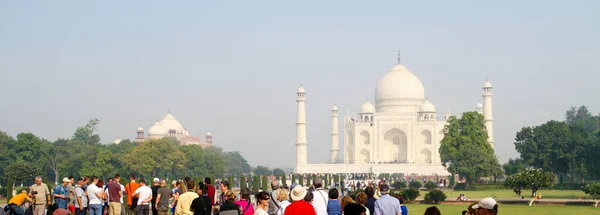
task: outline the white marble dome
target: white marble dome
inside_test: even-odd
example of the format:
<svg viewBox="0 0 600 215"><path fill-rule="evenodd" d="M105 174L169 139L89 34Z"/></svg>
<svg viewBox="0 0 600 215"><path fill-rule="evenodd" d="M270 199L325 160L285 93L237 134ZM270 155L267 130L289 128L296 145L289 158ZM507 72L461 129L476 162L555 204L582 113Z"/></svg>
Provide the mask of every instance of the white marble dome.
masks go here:
<svg viewBox="0 0 600 215"><path fill-rule="evenodd" d="M164 127L168 130L173 129L178 133L186 132L187 133L180 122L170 113L166 115L160 122L162 125Z"/></svg>
<svg viewBox="0 0 600 215"><path fill-rule="evenodd" d="M437 112L435 110L435 107L430 101L426 100L420 107L420 112L424 112L431 113Z"/></svg>
<svg viewBox="0 0 600 215"><path fill-rule="evenodd" d="M141 127L138 127L137 131L143 131L145 130Z"/></svg>
<svg viewBox="0 0 600 215"><path fill-rule="evenodd" d="M334 105L331 110L335 110L335 111L339 110L337 106L335 105Z"/></svg>
<svg viewBox="0 0 600 215"><path fill-rule="evenodd" d="M490 82L488 81L486 81L483 86L483 88L492 88L492 86Z"/></svg>
<svg viewBox="0 0 600 215"><path fill-rule="evenodd" d="M374 111L374 105L368 101L367 101L362 105L361 106L361 113L373 113Z"/></svg>
<svg viewBox="0 0 600 215"><path fill-rule="evenodd" d="M299 87L297 91L297 93L305 93L305 89L303 87Z"/></svg>
<svg viewBox="0 0 600 215"><path fill-rule="evenodd" d="M425 100L425 94L424 87L420 79L402 65L398 64L380 79L375 90L375 97L378 112L386 112L384 107L380 111L380 107L400 106L404 106L408 105L417 106Z"/></svg>
<svg viewBox="0 0 600 215"><path fill-rule="evenodd" d="M157 121L153 126L152 125L148 131L149 138L157 138L159 139L163 137L168 135L168 129L164 127L161 123Z"/></svg>

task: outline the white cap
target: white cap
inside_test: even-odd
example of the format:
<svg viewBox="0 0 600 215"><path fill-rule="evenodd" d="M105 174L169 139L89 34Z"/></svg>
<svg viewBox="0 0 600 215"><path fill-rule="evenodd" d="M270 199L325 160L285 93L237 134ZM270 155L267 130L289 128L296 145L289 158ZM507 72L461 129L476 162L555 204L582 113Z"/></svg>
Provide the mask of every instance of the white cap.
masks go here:
<svg viewBox="0 0 600 215"><path fill-rule="evenodd" d="M497 204L497 202L492 198L488 197L480 200L477 204L472 206L473 209L482 208L490 210L494 210L494 208Z"/></svg>
<svg viewBox="0 0 600 215"><path fill-rule="evenodd" d="M159 182L160 181L159 178L155 178L154 177L153 182Z"/></svg>
<svg viewBox="0 0 600 215"><path fill-rule="evenodd" d="M70 180L66 177L62 179L62 182L70 182Z"/></svg>

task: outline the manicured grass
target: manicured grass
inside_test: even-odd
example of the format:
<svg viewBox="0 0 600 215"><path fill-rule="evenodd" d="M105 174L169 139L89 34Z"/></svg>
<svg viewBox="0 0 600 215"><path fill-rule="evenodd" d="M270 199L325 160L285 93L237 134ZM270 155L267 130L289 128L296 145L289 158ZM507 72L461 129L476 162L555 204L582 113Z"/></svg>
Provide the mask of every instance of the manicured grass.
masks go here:
<svg viewBox="0 0 600 215"><path fill-rule="evenodd" d="M600 207L596 208L589 206L533 206L531 207L523 205L499 205L499 214L516 215L529 215L533 214L554 215L576 214L579 215L595 215L600 214ZM469 206L466 204L446 204L438 205L416 204L406 204L409 214L418 215L423 214L427 207L436 206L440 210L442 215L458 215Z"/></svg>
<svg viewBox="0 0 600 215"><path fill-rule="evenodd" d="M479 199L487 197L492 197L494 196L498 199L519 199L519 196L517 195L511 190L505 189L507 190L494 190L472 191L443 191L448 197L448 199L456 199L461 193L466 195L467 199ZM579 190L539 190L537 194L542 194L544 199L577 199L579 196L583 199L592 199L591 197L586 195L583 191ZM523 190L522 194L526 199L530 199L531 191L529 190ZM421 191L421 199L428 192Z"/></svg>

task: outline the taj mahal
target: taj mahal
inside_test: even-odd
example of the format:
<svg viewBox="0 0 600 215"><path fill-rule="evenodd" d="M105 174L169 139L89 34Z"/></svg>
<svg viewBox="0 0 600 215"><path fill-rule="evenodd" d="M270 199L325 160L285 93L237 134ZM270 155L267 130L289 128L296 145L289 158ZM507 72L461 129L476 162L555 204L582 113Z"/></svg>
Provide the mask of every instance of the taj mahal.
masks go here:
<svg viewBox="0 0 600 215"><path fill-rule="evenodd" d="M400 63L400 57L398 63L380 79L375 90L375 104L366 101L360 108L360 112L352 115L346 114L343 118L343 141L344 153L340 156L339 137L339 108L334 105L331 110L332 129L331 134L331 156L327 164L308 164L307 159L306 111L305 107L307 101L305 88L301 87L297 90L297 115L296 162L294 169L295 173L395 173L447 176L451 174L442 165L438 151L440 143L444 136L444 128L450 115L450 107L444 117L440 119L433 103L427 100L423 84L420 79ZM482 97L484 103L478 103L475 109L484 116L486 129L488 133L488 142L493 146L492 89L490 82L486 81L482 87L483 92Z"/></svg>

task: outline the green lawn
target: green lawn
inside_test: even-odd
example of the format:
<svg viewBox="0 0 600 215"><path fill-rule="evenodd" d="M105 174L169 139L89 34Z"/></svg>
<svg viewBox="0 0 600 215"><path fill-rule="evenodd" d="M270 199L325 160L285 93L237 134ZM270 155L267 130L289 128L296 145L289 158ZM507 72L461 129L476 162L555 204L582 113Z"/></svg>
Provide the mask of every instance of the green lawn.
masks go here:
<svg viewBox="0 0 600 215"><path fill-rule="evenodd" d="M479 199L494 196L498 199L518 199L519 197L511 190L485 190L483 191L443 191L449 197L447 198L453 200L457 198L460 193L465 194L468 199ZM577 199L579 196L583 199L591 199L591 197L586 195L583 191L579 190L539 190L537 194L542 194L544 199ZM522 195L529 199L531 192L530 190L523 190ZM421 199L427 193L426 191L421 193Z"/></svg>
<svg viewBox="0 0 600 215"><path fill-rule="evenodd" d="M600 207L596 208L589 206L533 206L531 207L523 205L499 205L499 214L516 215L530 215L534 214L553 215L564 215L568 214L587 215L595 215L600 214ZM440 205L435 205L441 212L442 215L458 215L469 206L466 204L449 204L445 205L444 204ZM407 204L408 212L413 215L418 215L423 214L426 208L430 207L433 205L421 204Z"/></svg>

